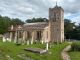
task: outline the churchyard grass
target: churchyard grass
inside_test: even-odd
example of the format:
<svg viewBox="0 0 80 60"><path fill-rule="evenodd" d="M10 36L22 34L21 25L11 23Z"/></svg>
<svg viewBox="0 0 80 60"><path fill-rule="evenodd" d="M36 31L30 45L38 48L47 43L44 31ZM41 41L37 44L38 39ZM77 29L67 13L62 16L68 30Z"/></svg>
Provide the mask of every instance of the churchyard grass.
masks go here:
<svg viewBox="0 0 80 60"><path fill-rule="evenodd" d="M73 52L69 52L69 53L71 60L80 60L80 52L78 51L71 51Z"/></svg>
<svg viewBox="0 0 80 60"><path fill-rule="evenodd" d="M27 57L28 59L28 57L33 59L34 60L62 60L61 56L61 52L63 48L67 46L68 44L69 43L65 42L61 44L53 44L51 49L50 47L48 53L42 54L35 53L27 51L24 50L24 48L32 47L33 48L45 48L45 44L39 44L41 43L36 44L28 45L30 46L24 45L16 45L15 43L9 42L11 43L7 42L4 42L4 44L1 40L0 43L0 51L3 53L1 55L3 56L0 56L1 60L6 60L4 59L8 60L7 57L4 56L9 55L11 59L12 57L13 60L26 60ZM23 55L21 54L25 55L23 58L19 56ZM5 57L5 59L2 58ZM26 59L24 59L24 58L25 58Z"/></svg>
<svg viewBox="0 0 80 60"><path fill-rule="evenodd" d="M71 60L80 60L80 42L79 41L77 42L73 42L72 44L72 48L70 52L69 53L69 54L71 58Z"/></svg>

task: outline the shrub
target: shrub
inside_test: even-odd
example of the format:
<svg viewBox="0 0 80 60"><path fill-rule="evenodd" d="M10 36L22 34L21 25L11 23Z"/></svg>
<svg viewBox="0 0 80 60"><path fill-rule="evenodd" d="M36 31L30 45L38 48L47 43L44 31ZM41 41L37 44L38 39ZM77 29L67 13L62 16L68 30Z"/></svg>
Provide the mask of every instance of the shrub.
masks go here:
<svg viewBox="0 0 80 60"><path fill-rule="evenodd" d="M73 42L71 46L71 50L74 51L80 51L80 42L79 41L77 42Z"/></svg>

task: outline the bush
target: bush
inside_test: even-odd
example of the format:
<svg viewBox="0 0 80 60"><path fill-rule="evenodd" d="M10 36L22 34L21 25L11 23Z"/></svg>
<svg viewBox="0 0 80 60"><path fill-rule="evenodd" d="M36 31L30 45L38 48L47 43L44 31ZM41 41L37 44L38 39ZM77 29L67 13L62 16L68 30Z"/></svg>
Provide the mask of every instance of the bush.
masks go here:
<svg viewBox="0 0 80 60"><path fill-rule="evenodd" d="M79 41L77 42L73 42L71 46L71 50L74 51L80 51L80 42Z"/></svg>

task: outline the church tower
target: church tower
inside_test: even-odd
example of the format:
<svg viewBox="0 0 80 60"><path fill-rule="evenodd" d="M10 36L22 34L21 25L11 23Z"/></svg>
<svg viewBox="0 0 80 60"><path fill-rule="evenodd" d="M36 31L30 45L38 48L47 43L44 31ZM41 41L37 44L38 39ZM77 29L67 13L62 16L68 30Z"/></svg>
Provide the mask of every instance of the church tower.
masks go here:
<svg viewBox="0 0 80 60"><path fill-rule="evenodd" d="M58 7L56 3L56 6L53 8L49 8L49 41L54 42L60 42L60 43L64 41L64 11L59 5Z"/></svg>

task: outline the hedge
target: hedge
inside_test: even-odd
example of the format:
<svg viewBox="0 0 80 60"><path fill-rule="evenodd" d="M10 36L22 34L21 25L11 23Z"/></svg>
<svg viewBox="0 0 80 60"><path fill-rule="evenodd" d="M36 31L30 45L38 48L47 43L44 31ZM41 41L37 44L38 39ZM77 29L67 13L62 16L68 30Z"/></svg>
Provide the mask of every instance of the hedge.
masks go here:
<svg viewBox="0 0 80 60"><path fill-rule="evenodd" d="M71 50L74 51L80 51L80 41L76 41L78 42L73 42L71 46Z"/></svg>

